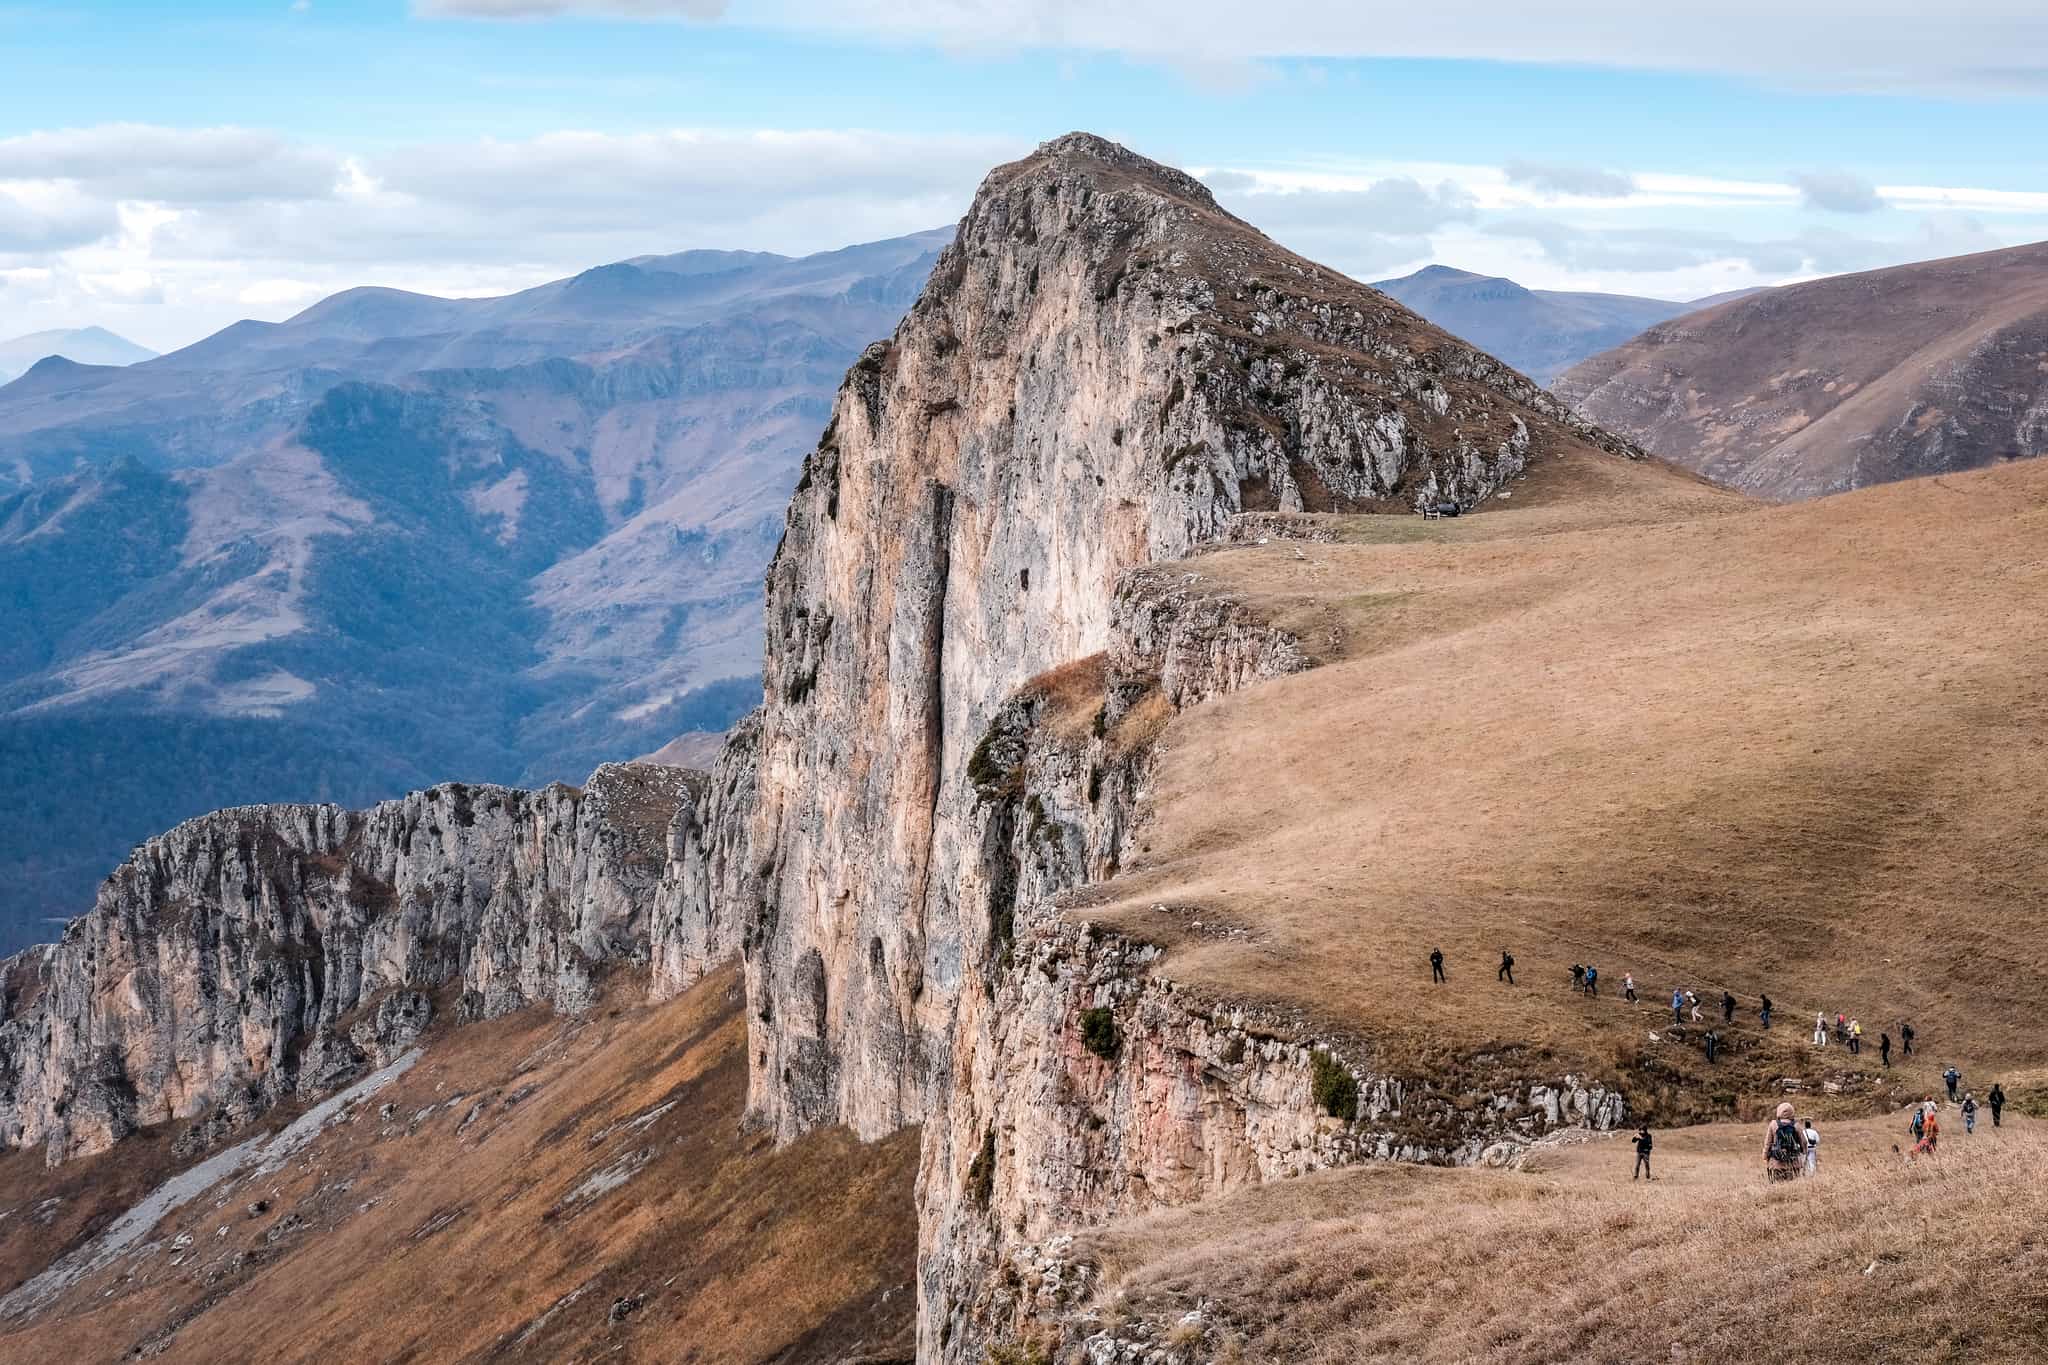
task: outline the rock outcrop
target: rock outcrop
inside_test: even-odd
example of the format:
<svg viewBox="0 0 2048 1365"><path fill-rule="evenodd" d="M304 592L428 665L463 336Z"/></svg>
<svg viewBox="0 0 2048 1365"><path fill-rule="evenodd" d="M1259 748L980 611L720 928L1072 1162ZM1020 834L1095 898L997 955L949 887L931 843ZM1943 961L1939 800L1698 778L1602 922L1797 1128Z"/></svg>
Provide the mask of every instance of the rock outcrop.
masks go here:
<svg viewBox="0 0 2048 1365"><path fill-rule="evenodd" d="M671 962L730 950L698 942L687 953L651 931L657 905L677 902L698 882L692 815L702 775L643 765L605 765L581 791L558 785L534 792L450 783L357 813L332 806L259 806L216 811L144 843L102 886L95 909L70 925L62 940L0 962L0 1142L43 1146L50 1161L103 1148L139 1126L201 1116L208 1136L227 1131L281 1099L323 1093L403 1052L441 1006L478 1018L541 1002L569 1012L587 1007L606 963L647 958L657 936Z"/></svg>
<svg viewBox="0 0 2048 1365"><path fill-rule="evenodd" d="M1525 379L1369 290L1286 252L1219 209L1199 182L1090 136L1071 135L991 174L910 316L853 368L794 496L769 581L764 711L743 744L758 800L743 837L734 811L713 816L748 865L721 883L743 898L754 1114L782 1137L841 1122L870 1137L923 1123L921 1343L926 1358L971 1360L1003 1312L984 1298L1007 1245L1057 1217L1085 1220L1318 1164L1376 1154L1469 1160L1523 1116L1524 1089L1447 1136L1404 1136L1399 1078L1356 1074L1358 1123L1315 1114L1313 1042L1216 1023L1228 1007L1182 1008L1140 945L1098 938L1058 919L1055 896L1116 872L1142 809L1149 746L1177 709L1308 661L1301 644L1145 566L1226 538L1240 515L1476 504L1544 457L1589 446L1630 457L1641 452L1585 424Z"/></svg>
<svg viewBox="0 0 2048 1365"><path fill-rule="evenodd" d="M749 937L748 984L763 1038L754 1052L754 1105L781 1136L842 1120L870 1137L927 1117L944 1087L957 998L990 948L971 758L994 713L1027 678L1106 649L1118 581L1126 571L1215 540L1241 511L1403 510L1426 501L1478 502L1543 455L1586 443L1629 452L1505 366L1443 334L1384 297L1285 251L1219 208L1199 181L1079 133L991 173L904 324L854 366L797 488L768 583L765 689L752 860L761 880Z"/></svg>

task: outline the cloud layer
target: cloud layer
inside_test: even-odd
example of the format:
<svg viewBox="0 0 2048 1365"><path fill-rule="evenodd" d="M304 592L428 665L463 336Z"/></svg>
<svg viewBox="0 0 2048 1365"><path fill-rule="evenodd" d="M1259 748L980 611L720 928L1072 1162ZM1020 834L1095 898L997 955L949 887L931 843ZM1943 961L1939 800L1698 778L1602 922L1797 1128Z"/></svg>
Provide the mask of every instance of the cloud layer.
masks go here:
<svg viewBox="0 0 2048 1365"><path fill-rule="evenodd" d="M107 126L0 138L0 294L13 331L95 320L161 348L179 345L242 316L278 317L339 288L366 282L453 293L499 293L628 256L710 246L807 252L943 225L958 217L986 169L1029 148L1003 139L823 131L668 131L620 135L565 131L532 138L421 142L368 155L297 142L261 130Z"/></svg>
<svg viewBox="0 0 2048 1365"><path fill-rule="evenodd" d="M1254 10L1216 0L822 0L414 0L414 12L427 17L532 19L553 16L708 20L835 36L929 43L951 48L1036 48L1118 53L1172 63L1208 64L1285 57L1419 57L1571 63L1761 75L1797 84L1895 90L1903 87L2040 92L2048 88L2048 9L2035 0L1954 0L1945 6L1901 0L1668 0L1642 21L1619 20L1613 0L1441 0L1431 5L1272 0Z"/></svg>
<svg viewBox="0 0 2048 1365"><path fill-rule="evenodd" d="M532 137L425 141L364 152L246 128L182 129L122 124L0 138L0 307L13 331L98 323L167 350L243 316L282 318L328 293L365 282L439 293L501 293L628 256L710 246L805 253L944 224L959 217L985 170L1029 149L1012 139L845 131L676 129L622 134L564 130ZM1734 181L1532 158L1492 166L1387 163L1302 170L1249 165L1196 167L1224 204L1293 249L1361 278L1381 278L1436 261L1554 288L1588 288L1679 297L2048 238L2048 193L1873 185L1846 170L1816 171L1774 181Z"/></svg>

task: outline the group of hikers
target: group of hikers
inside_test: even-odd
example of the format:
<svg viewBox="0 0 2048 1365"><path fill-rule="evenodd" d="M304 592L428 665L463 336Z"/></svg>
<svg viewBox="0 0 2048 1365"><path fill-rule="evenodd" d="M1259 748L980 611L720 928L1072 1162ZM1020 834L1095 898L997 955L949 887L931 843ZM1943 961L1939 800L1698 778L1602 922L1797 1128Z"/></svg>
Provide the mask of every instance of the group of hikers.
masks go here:
<svg viewBox="0 0 2048 1365"><path fill-rule="evenodd" d="M1764 1156L1770 1180L1783 1180L1818 1173L1820 1135L1811 1117L1795 1121L1792 1103L1780 1103L1766 1133ZM1812 1043L1822 1049L1832 1041L1859 1056L1864 1032L1860 1021L1838 1013L1831 1025L1824 1011L1816 1012ZM1931 1098L1911 1106L1912 1155L1932 1155L1939 1139L1938 1105ZM1973 1092L1962 1089L1962 1073L1951 1063L1942 1073L1948 1101L1958 1107L1966 1134L1973 1133L1980 1108ZM1674 1026L1705 1022L1699 997L1693 989L1673 988L1670 1001ZM1573 963L1570 968L1573 990L1590 997L1599 996L1599 971L1592 964ZM1649 1179L1653 1138L1646 1124L1635 1136L1636 1165L1632 1179ZM2007 1095L1996 1082L1986 1097L1994 1128L2000 1126ZM1721 1026L1733 1025L1739 1001L1726 989L1718 1002ZM1908 1020L1897 1023L1902 1057L1914 1055L1916 1031ZM1433 983L1447 983L1443 949L1434 947L1429 955ZM1710 1025L1702 1039L1707 1062L1715 1063L1721 1042L1719 1031ZM1496 980L1514 986L1514 956L1503 947ZM1891 1068L1893 1047L1891 1032L1879 1032L1881 1066ZM1758 1014L1762 1029L1770 1029L1774 1005L1769 996L1760 996ZM1635 1004L1639 998L1632 973L1625 973L1621 985L1622 999Z"/></svg>

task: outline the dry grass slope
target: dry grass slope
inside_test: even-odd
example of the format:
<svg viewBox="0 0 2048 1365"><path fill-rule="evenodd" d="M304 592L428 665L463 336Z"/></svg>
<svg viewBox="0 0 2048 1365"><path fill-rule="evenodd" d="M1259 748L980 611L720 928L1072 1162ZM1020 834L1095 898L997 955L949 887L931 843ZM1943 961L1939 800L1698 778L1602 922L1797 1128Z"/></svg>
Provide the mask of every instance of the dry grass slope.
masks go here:
<svg viewBox="0 0 2048 1365"><path fill-rule="evenodd" d="M1184 1334L1185 1359L1278 1362L1642 1362L2028 1362L2048 1358L2048 1184L2040 1181L2048 1135L2012 1121L1965 1140L1955 1120L1940 1157L1904 1164L1888 1150L1902 1123L1875 1121L1829 1128L1821 1178L1772 1187L1760 1180L1760 1129L1722 1125L1660 1138L1656 1184L1631 1184L1627 1143L1616 1138L1568 1150L1532 1172L1361 1167L1255 1189L1212 1204L1154 1214L1084 1235L1077 1249L1106 1272L1094 1308L1105 1323L1171 1324L1205 1304L1205 1331Z"/></svg>
<svg viewBox="0 0 2048 1365"><path fill-rule="evenodd" d="M1078 911L1168 946L1167 974L1222 996L1280 999L1359 1039L1385 1067L1452 1074L1457 1056L1500 1045L1529 1049L1545 1068L1621 1079L1638 1109L1665 1123L1749 1111L1786 1076L1894 1099L1933 1088L1935 1070L1952 1059L1982 1087L2048 1079L2040 1008L2048 983L2048 628L2048 462L1902 484L1795 507L1765 507L1711 491L1668 469L1585 455L1539 468L1506 505L1452 522L1333 519L1354 543L1267 546L1205 554L1187 567L1321 644L1324 665L1183 714L1164 737L1148 851L1118 879L1074 899ZM1883 1079L1875 1056L1811 1055L1802 1043L1816 1009L1859 1016L1869 1034L1911 1017L1924 1054ZM1697 1029L1655 1038L1674 985L1743 1001L1719 1068L1705 1068ZM1597 1002L1568 995L1567 965L1596 963L1610 992ZM1185 926L1200 917L1250 926L1244 938L1201 938ZM1431 989L1425 957L1437 945L1449 955L1451 984ZM1764 1035L1752 1013L1762 992L1776 1000L1780 1027ZM1501 947L1517 954L1519 988L1495 984ZM1631 971L1645 999L1633 1010L1615 997Z"/></svg>
<svg viewBox="0 0 2048 1365"><path fill-rule="evenodd" d="M173 1361L686 1361L720 1365L909 1357L915 1227L911 1199L918 1140L914 1130L869 1147L840 1130L822 1131L778 1152L764 1135L741 1133L745 1037L736 974L728 971L660 1007L637 1004L643 982L618 982L608 1006L579 1022L534 1012L444 1031L411 1072L272 1176L251 1177L178 1210L151 1235L154 1246L84 1281L37 1319L0 1329L0 1362L121 1359L138 1350ZM10 1285L50 1258L55 1243L104 1221L146 1182L123 1179L126 1163L159 1147L147 1138L52 1173L49 1189L92 1207L4 1265ZM19 1154L0 1164L0 1196L22 1208L47 1195ZM180 1233L194 1239L189 1257L172 1248Z"/></svg>

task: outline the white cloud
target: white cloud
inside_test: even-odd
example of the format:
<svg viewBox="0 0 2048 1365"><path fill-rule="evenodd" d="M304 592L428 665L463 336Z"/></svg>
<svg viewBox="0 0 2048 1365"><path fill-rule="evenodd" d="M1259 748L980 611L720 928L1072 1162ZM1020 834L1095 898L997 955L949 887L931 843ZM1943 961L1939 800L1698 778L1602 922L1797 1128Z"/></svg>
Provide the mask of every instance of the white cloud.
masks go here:
<svg viewBox="0 0 2048 1365"><path fill-rule="evenodd" d="M99 240L117 230L119 221L113 205L85 197L63 185L46 182L0 184L0 254L58 251Z"/></svg>
<svg viewBox="0 0 2048 1365"><path fill-rule="evenodd" d="M98 323L165 350L243 317L282 318L326 293L366 283L452 295L502 293L624 257L710 246L803 253L940 225L957 219L985 171L1030 149L1013 139L836 131L683 129L627 134L566 130L535 137L424 141L393 148L321 147L254 130L118 126L0 138L0 269L7 326L17 331ZM1363 279L1435 261L1509 275L1533 286L1689 296L1800 275L1864 268L2048 237L2048 193L1931 186L1874 188L1894 208L1888 237L1837 232L1802 214L1794 185L1639 171L1622 198L1563 192L1573 168L1359 161L1306 167L1197 166L1222 203L1286 246Z"/></svg>
<svg viewBox="0 0 2048 1365"><path fill-rule="evenodd" d="M918 41L955 49L1044 48L1118 53L1175 64L1242 63L1274 58L1411 57L1582 63L1656 69L1737 72L1801 84L1893 89L1903 86L2038 92L2048 85L2048 9L2035 0L1954 0L1942 6L1906 0L1668 0L1649 18L1624 12L1611 0L1441 0L1427 7L1381 0L1335 5L1326 0L1271 0L1251 10L1225 0L786 0L516 0L414 0L415 12L426 16L531 19L553 16L704 20L722 15L736 23L885 41Z"/></svg>
<svg viewBox="0 0 2048 1365"><path fill-rule="evenodd" d="M415 0L415 12L433 16L497 19L535 19L576 14L629 19L676 19L709 20L722 17L728 8L723 0Z"/></svg>
<svg viewBox="0 0 2048 1365"><path fill-rule="evenodd" d="M282 317L327 292L367 282L451 294L502 293L624 257L702 247L734 247L802 253L938 226L957 219L987 168L1029 150L1027 143L1001 139L830 131L669 131L622 135L567 131L532 138L426 142L372 152L339 152L243 129L192 130L120 125L0 138L0 269L36 266L48 275L9 293L7 327L19 330L97 322L161 349L181 345L242 316Z"/></svg>
<svg viewBox="0 0 2048 1365"><path fill-rule="evenodd" d="M1820 171L1795 174L1791 181L1799 192L1803 206L1809 209L1841 214L1867 214L1883 210L1888 205L1872 184L1848 172L1832 171Z"/></svg>
<svg viewBox="0 0 2048 1365"><path fill-rule="evenodd" d="M1638 187L1633 177L1621 172L1561 163L1515 160L1503 167L1503 173L1510 182L1532 188L1540 193L1560 197L1623 198L1635 193Z"/></svg>
<svg viewBox="0 0 2048 1365"><path fill-rule="evenodd" d="M150 125L110 124L86 128L34 132L0 139L0 181L56 181L110 197L178 205L211 204L260 199L311 199L331 193L341 166L335 155L261 131L239 128L181 129Z"/></svg>

